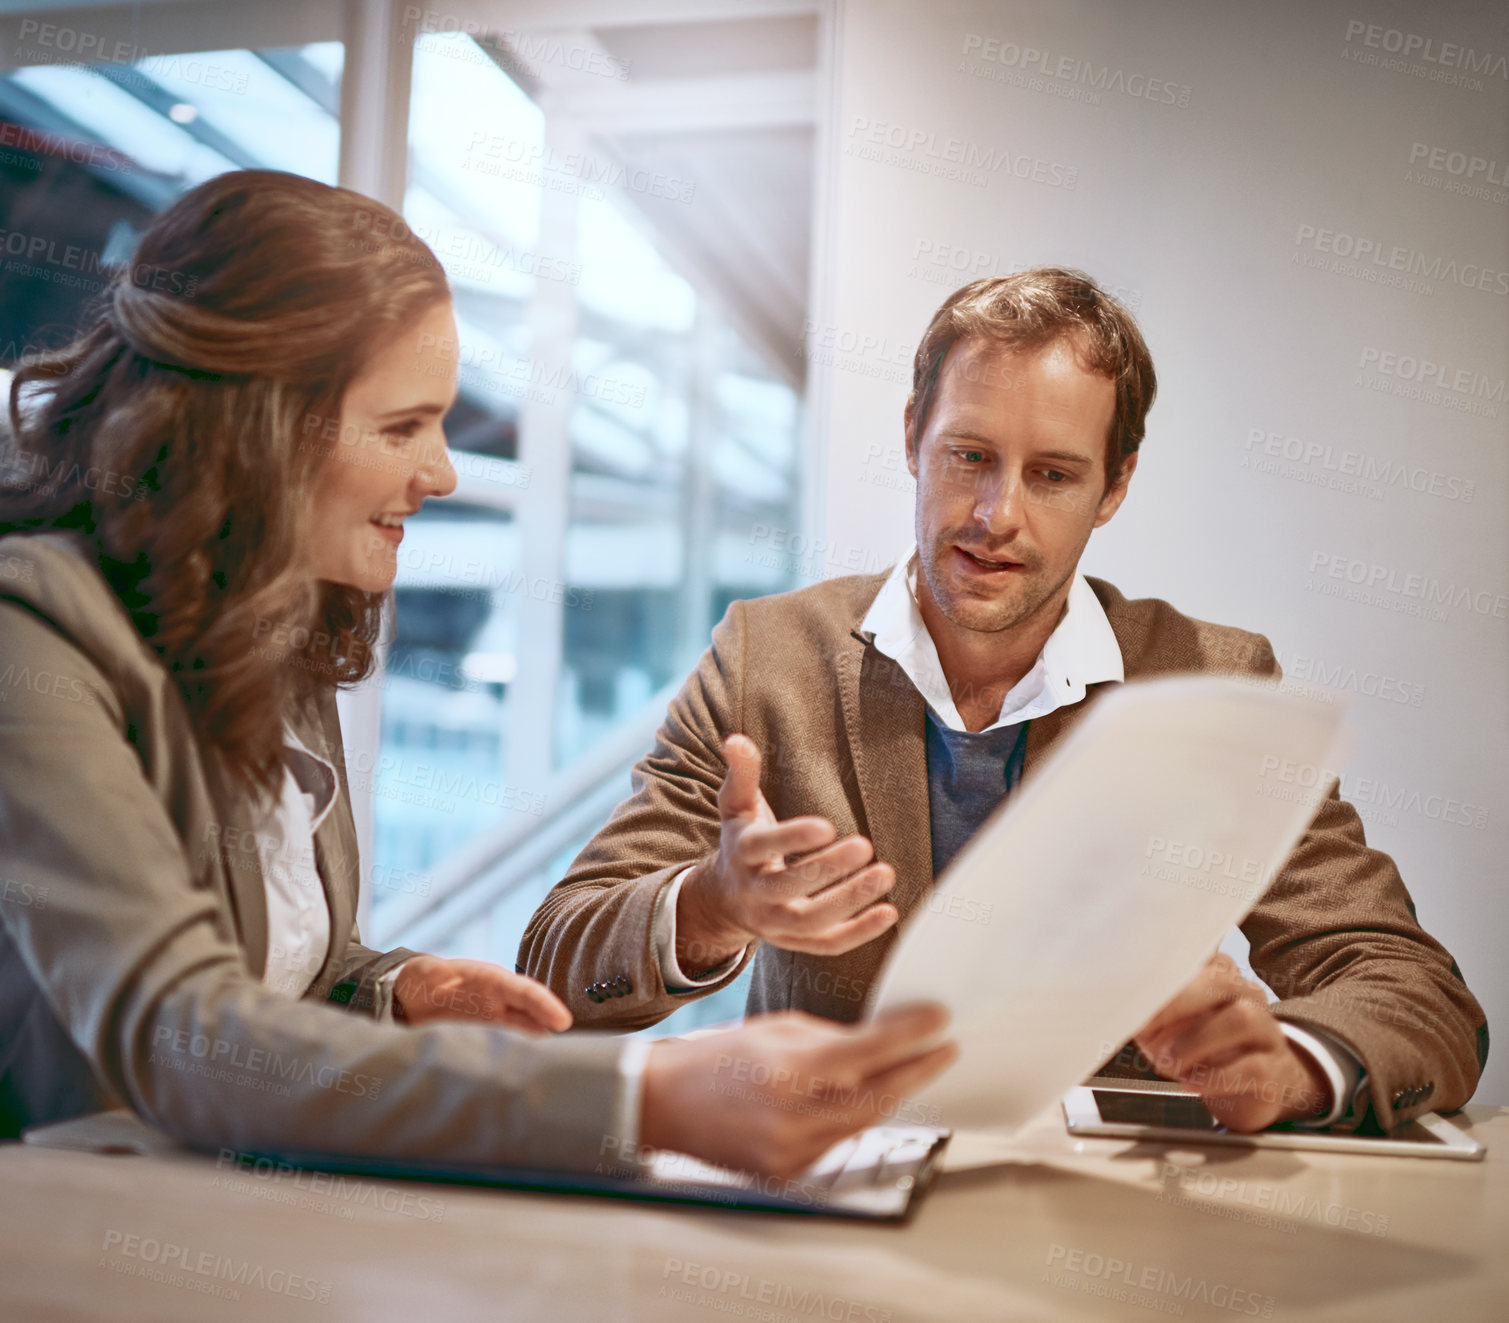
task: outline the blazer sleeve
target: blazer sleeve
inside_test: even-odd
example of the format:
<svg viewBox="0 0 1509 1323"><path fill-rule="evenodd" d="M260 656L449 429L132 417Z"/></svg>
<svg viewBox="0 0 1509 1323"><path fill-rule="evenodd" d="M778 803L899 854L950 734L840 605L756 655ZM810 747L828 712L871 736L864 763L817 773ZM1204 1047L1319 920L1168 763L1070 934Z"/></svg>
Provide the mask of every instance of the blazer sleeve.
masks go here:
<svg viewBox="0 0 1509 1323"><path fill-rule="evenodd" d="M402 946L382 953L367 947L361 943L357 924L354 920L342 956L306 994L307 998L323 1000L346 1006L349 1010L382 1018L383 1000L378 994L378 981L418 953Z"/></svg>
<svg viewBox="0 0 1509 1323"><path fill-rule="evenodd" d="M1390 855L1367 845L1361 818L1332 786L1311 824L1260 903L1242 924L1254 972L1281 998L1271 1008L1278 1017L1325 1030L1351 1049L1367 1071L1367 1098L1360 1100L1354 1121L1366 1121L1368 1112L1386 1131L1426 1111L1459 1109L1471 1098L1487 1056L1488 1031L1484 1014L1450 954L1419 925L1413 902ZM1265 641L1257 670L1278 678L1280 669Z"/></svg>
<svg viewBox="0 0 1509 1323"><path fill-rule="evenodd" d="M674 994L668 991L655 949L654 924L666 890L679 872L717 851L721 828L717 799L726 769L722 748L726 737L741 730L742 671L746 647L744 605L736 600L714 630L711 643L669 708L652 750L632 771L630 797L620 804L542 903L522 934L518 969L547 984L566 1003L579 1023L635 1030L655 1023L691 999L710 994L734 980L752 958L753 947L719 980ZM599 1001L587 993L595 984L608 990Z"/></svg>
<svg viewBox="0 0 1509 1323"><path fill-rule="evenodd" d="M280 998L250 976L219 893L196 884L181 840L132 743L119 697L98 666L31 610L0 602L0 668L48 676L47 685L10 683L0 704L0 856L17 881L46 896L46 905L5 906L2 917L12 948L73 1043L101 1080L152 1125L192 1145L258 1151L296 1149L575 1168L591 1168L620 1130L624 1113L619 1041L590 1034L538 1041L497 1028L458 1024L410 1028L353 1017L334 1005Z"/></svg>

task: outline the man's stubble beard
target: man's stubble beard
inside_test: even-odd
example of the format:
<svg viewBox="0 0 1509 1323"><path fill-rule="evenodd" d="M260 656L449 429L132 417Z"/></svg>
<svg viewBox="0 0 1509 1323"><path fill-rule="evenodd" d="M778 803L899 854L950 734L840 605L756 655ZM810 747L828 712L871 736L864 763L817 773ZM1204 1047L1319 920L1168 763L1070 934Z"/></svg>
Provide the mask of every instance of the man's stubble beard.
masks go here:
<svg viewBox="0 0 1509 1323"><path fill-rule="evenodd" d="M919 552L920 567L934 604L949 622L959 628L986 634L1006 632L1026 622L1060 591L1074 575L1078 558L1056 582L1045 588L1038 586L1045 571L1040 558L1035 555L1028 557L1003 548L1003 557L1013 559L1020 558L1030 577L1018 586L1025 591L1025 596L1014 595L1006 600L993 600L964 595L956 598L947 590L946 578L936 567L937 547L942 544L944 558L951 558L954 541L951 536L936 540L930 552Z"/></svg>

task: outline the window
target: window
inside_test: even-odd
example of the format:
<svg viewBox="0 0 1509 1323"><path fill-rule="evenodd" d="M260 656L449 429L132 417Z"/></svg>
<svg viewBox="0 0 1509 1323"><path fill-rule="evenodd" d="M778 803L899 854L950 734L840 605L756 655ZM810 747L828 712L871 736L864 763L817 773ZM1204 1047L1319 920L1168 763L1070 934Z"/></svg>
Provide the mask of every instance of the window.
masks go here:
<svg viewBox="0 0 1509 1323"><path fill-rule="evenodd" d="M458 33L420 36L414 53L406 220L438 252L452 279L460 333L461 397L447 427L462 490L413 517L400 557L396 633L383 692L373 899L379 939L513 963L524 924L581 845L628 789L627 764L648 749L653 726L731 600L795 586L797 567L764 554L762 531L796 522L799 403L789 364L774 363L742 334L723 288L656 216L670 193L692 194L696 181L635 170L574 116L553 117L505 50ZM530 814L545 825L575 807L578 794L602 806L524 874L494 887L485 863L469 879L456 873L491 832L517 842ZM633 753L582 779L615 734L638 722ZM693 1017L739 1012L726 996Z"/></svg>
<svg viewBox="0 0 1509 1323"><path fill-rule="evenodd" d="M456 302L461 395L445 423L460 486L407 523L379 700L365 739L346 739L357 819L372 806L370 939L513 962L522 929L545 892L629 788L628 771L730 601L796 586L811 569L772 549L798 523L800 402L812 139L795 70L812 65L815 29L806 17L747 21L740 40L693 22L669 41L625 14L564 35L419 33L408 100L405 219L445 263ZM160 55L130 46L127 59L79 63L60 41L18 51L25 64L0 79L0 370L33 349L68 337L155 214L193 185L231 168L269 167L339 182L342 77L384 88L380 59L346 68L342 41ZM740 82L708 128L705 79L725 74ZM738 1013L740 991L689 1007L677 1021ZM654 113L623 124L608 98L640 92ZM341 32L339 15L322 5L307 32ZM747 81L770 74L771 99Z"/></svg>
<svg viewBox="0 0 1509 1323"><path fill-rule="evenodd" d="M68 63L68 51L57 45L22 46L13 54L39 61L0 77L0 335L0 368L38 347L70 337L90 301L127 260L149 218L194 185L230 169L256 167L290 170L335 183L339 145L338 107L344 48L338 41L289 48L148 55L130 62Z"/></svg>

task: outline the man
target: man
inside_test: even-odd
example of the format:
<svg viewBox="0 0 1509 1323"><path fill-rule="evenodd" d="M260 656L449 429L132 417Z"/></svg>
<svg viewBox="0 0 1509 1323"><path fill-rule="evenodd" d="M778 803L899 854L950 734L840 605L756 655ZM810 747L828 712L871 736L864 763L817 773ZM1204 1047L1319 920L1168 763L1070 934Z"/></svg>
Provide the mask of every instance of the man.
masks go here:
<svg viewBox="0 0 1509 1323"><path fill-rule="evenodd" d="M902 918L925 900L936 876L995 807L1107 688L1126 679L1193 670L1277 679L1279 669L1264 637L1187 618L1160 600L1128 601L1111 585L1076 572L1091 531L1112 519L1126 497L1157 383L1148 350L1130 314L1080 273L1050 268L971 283L943 303L919 344L904 418L907 465L917 481L916 548L887 575L842 578L778 597L733 604L635 776L635 790L543 903L523 937L520 967L552 986L585 1024L642 1026L725 984L754 958L749 1010L798 1007L840 1020L856 1019ZM1273 1005L1221 955L1136 1036L1142 1067L1191 1084L1232 1129L1255 1130L1279 1122L1390 1128L1423 1110L1464 1105L1487 1057L1484 1017L1448 954L1422 930L1392 860L1366 846L1358 815L1332 791L1282 872L1244 924L1254 970L1281 998Z"/></svg>

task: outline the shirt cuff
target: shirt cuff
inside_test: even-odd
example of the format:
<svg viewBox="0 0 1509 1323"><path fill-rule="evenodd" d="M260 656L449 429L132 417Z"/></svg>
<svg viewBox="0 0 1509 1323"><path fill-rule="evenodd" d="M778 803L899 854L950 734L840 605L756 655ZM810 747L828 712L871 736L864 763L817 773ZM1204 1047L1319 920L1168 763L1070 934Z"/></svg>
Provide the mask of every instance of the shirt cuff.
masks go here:
<svg viewBox="0 0 1509 1323"><path fill-rule="evenodd" d="M374 986L374 1015L377 1020L384 1022L394 1022L394 989L398 974L409 961L406 960L394 965L376 980Z"/></svg>
<svg viewBox="0 0 1509 1323"><path fill-rule="evenodd" d="M633 1155L638 1153L638 1140L640 1125L640 1109L644 1070L649 1052L655 1040L639 1035L625 1037L618 1061L619 1090L613 1113L614 1138L618 1144L617 1153L621 1155Z"/></svg>
<svg viewBox="0 0 1509 1323"><path fill-rule="evenodd" d="M685 991L711 985L726 977L743 957L745 948L698 977L690 977L683 972L676 959L676 933L675 920L679 891L694 866L687 866L669 882L662 893L655 914L652 931L655 951L667 992Z"/></svg>
<svg viewBox="0 0 1509 1323"><path fill-rule="evenodd" d="M1319 1032L1301 1027L1291 1022L1280 1020L1280 1028L1290 1043L1313 1059L1326 1077L1331 1090L1332 1104L1330 1111L1323 1117L1307 1117L1296 1119L1291 1123L1298 1128L1317 1129L1332 1126L1345 1117L1366 1074L1361 1062L1346 1048L1329 1036L1322 1037Z"/></svg>

